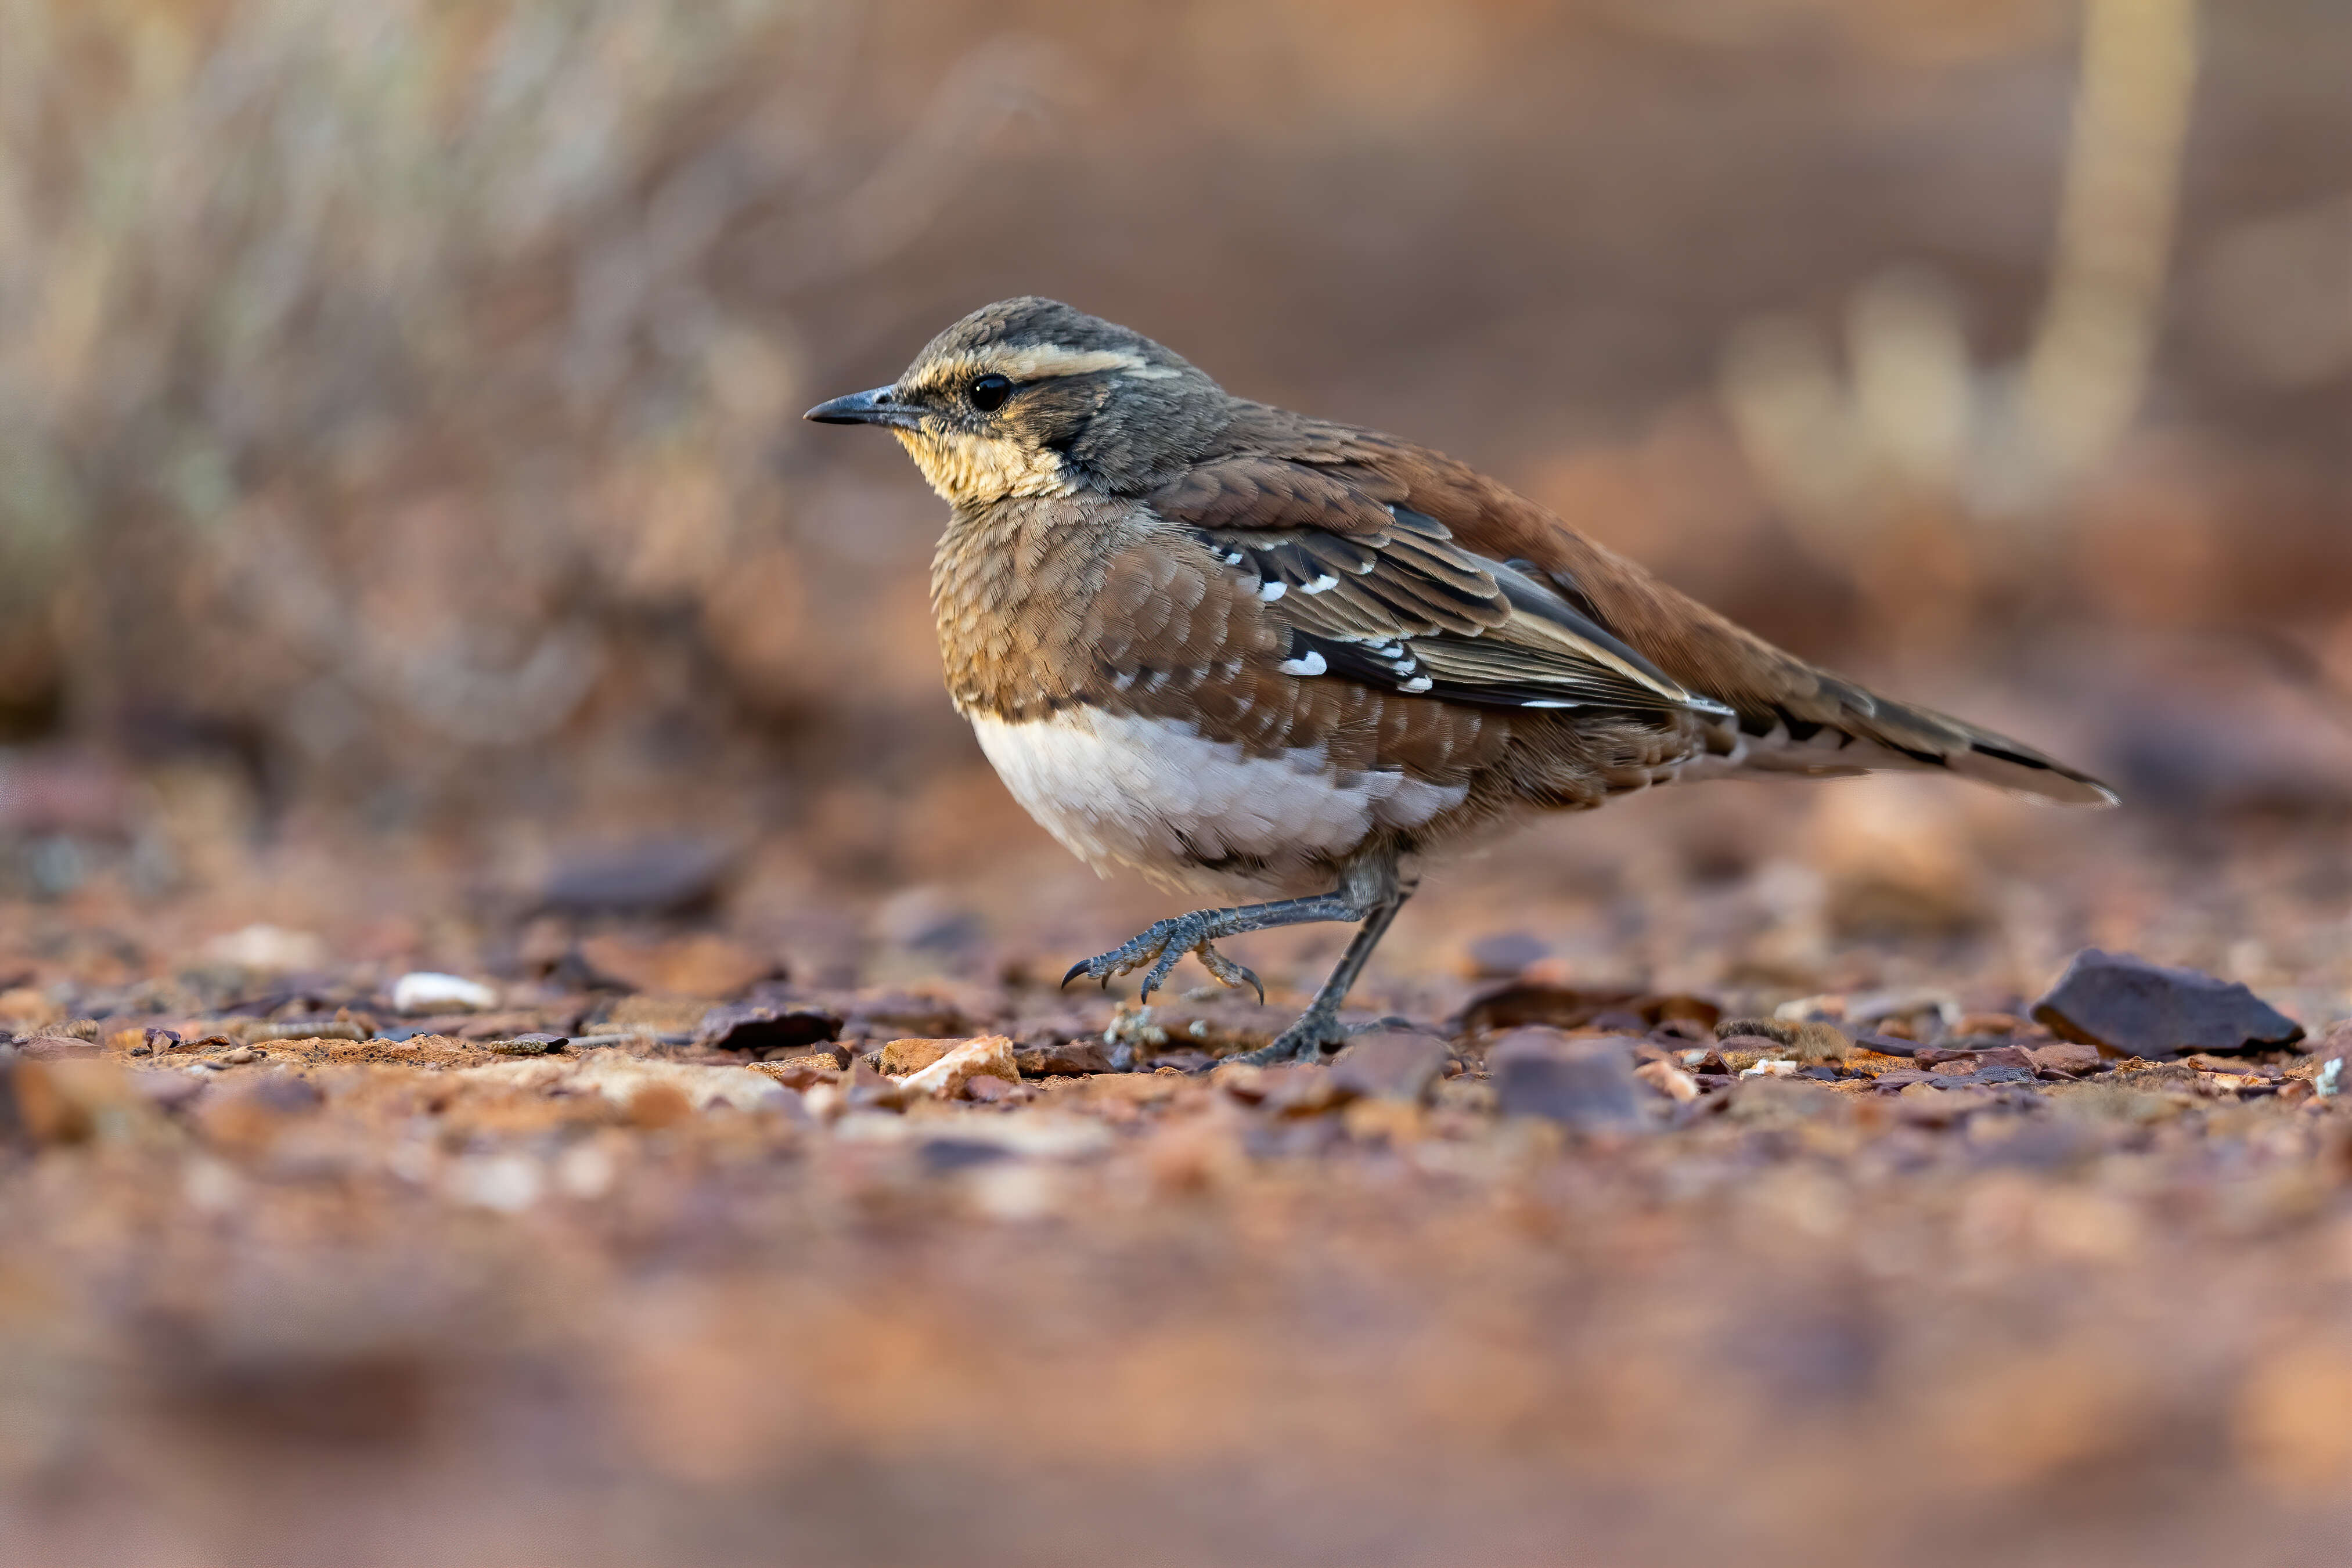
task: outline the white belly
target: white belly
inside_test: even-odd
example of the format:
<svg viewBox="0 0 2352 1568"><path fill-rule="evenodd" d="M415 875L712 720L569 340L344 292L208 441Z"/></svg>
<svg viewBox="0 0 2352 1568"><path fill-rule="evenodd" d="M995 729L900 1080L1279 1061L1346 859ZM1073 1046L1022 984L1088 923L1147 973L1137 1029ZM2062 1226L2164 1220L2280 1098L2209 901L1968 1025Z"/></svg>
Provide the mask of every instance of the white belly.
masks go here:
<svg viewBox="0 0 2352 1568"><path fill-rule="evenodd" d="M1320 892L1330 884L1329 868L1381 829L1412 829L1462 802L1467 787L1432 785L1396 772L1330 773L1320 747L1294 748L1273 758L1252 756L1237 744L1211 741L1185 723L1070 708L1044 720L1015 725L981 715L971 720L982 748L1014 797L1059 841L1100 872L1117 864L1136 869L1165 885L1271 893ZM1202 868L1230 856L1252 857L1265 867Z"/></svg>

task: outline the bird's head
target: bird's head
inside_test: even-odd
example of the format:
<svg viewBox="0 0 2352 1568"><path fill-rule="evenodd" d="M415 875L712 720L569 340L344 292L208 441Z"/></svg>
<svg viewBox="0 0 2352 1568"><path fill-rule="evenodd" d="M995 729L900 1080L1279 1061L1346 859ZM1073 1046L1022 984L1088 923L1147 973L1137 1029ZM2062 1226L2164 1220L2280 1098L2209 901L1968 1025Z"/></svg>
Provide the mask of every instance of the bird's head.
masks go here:
<svg viewBox="0 0 2352 1568"><path fill-rule="evenodd" d="M1079 493L1135 494L1150 489L1201 454L1228 421L1231 400L1206 375L1149 338L1055 301L1028 296L986 306L952 325L926 346L893 384L822 402L803 416L818 423L878 424L891 429L940 494L957 507L982 506L1010 497Z"/></svg>

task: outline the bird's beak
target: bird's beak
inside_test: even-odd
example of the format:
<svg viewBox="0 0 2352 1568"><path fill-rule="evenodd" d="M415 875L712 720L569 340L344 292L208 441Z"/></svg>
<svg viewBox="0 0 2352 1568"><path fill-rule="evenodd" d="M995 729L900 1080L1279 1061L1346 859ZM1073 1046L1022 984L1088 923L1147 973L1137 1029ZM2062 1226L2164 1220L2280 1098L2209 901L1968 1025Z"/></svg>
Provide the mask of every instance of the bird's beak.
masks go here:
<svg viewBox="0 0 2352 1568"><path fill-rule="evenodd" d="M806 412L803 417L809 422L842 424L876 424L902 429L914 429L919 423L923 411L918 407L895 401L896 387L886 386L873 390L849 394L823 402Z"/></svg>

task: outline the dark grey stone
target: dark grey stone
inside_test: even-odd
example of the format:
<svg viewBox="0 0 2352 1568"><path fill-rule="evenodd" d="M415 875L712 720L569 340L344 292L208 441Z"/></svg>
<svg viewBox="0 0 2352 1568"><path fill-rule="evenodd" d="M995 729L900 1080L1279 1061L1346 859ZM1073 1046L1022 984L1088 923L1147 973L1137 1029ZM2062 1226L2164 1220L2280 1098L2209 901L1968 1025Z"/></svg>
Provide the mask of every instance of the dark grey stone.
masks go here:
<svg viewBox="0 0 2352 1568"><path fill-rule="evenodd" d="M2245 986L2189 969L2159 966L2133 956L2090 948L2079 953L2053 989L2033 1006L2032 1016L2067 1040L2105 1047L2156 1061L2195 1051L2229 1051L2287 1046L2304 1038L2304 1028L2258 998Z"/></svg>
<svg viewBox="0 0 2352 1568"><path fill-rule="evenodd" d="M1512 1031L1496 1042L1486 1056L1501 1112L1504 1115L1542 1117L1578 1132L1631 1132L1645 1130L1651 1125L1643 1113L1642 1087L1633 1073L1633 1047L1642 1042L1619 1037L1570 1038L1550 1029L1530 1028Z"/></svg>

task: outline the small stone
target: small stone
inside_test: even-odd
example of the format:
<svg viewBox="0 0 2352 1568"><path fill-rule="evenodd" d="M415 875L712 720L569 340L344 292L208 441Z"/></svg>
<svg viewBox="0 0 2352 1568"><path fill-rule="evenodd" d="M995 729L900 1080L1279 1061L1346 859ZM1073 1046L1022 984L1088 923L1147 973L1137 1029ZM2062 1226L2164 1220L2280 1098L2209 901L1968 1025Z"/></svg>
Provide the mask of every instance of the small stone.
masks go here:
<svg viewBox="0 0 2352 1568"><path fill-rule="evenodd" d="M844 1069L837 1056L812 1054L788 1057L752 1064L751 1070L773 1078L789 1088L804 1091L818 1083L833 1082Z"/></svg>
<svg viewBox="0 0 2352 1568"><path fill-rule="evenodd" d="M568 1036L544 1032L530 1032L508 1038L487 1040L479 1042L486 1049L499 1054L513 1056L537 1056L562 1051L569 1043Z"/></svg>
<svg viewBox="0 0 2352 1568"><path fill-rule="evenodd" d="M230 1064L236 1065L248 1064L257 1060L259 1054L250 1047L242 1045L226 1053L222 1060Z"/></svg>
<svg viewBox="0 0 2352 1568"><path fill-rule="evenodd" d="M1495 1043L1487 1059L1503 1115L1547 1118L1579 1132L1633 1132L1648 1127L1641 1104L1642 1089L1631 1064L1633 1041L1619 1039L1570 1039L1546 1028L1528 1028L1512 1031Z"/></svg>
<svg viewBox="0 0 2352 1568"><path fill-rule="evenodd" d="M401 976L394 986L391 998L394 1010L404 1014L486 1010L497 1006L498 995L490 987L450 974L428 971L415 971Z"/></svg>
<svg viewBox="0 0 2352 1568"><path fill-rule="evenodd" d="M2063 1041L2027 1049L2024 1052L2032 1067L2042 1073L2077 1077L2099 1071L2104 1060L2095 1046L2072 1041Z"/></svg>
<svg viewBox="0 0 2352 1568"><path fill-rule="evenodd" d="M1862 1050L1882 1055L1908 1058L1916 1056L1918 1049L1916 1042L1906 1037L1882 1032L1860 1034L1853 1039L1853 1044Z"/></svg>
<svg viewBox="0 0 2352 1568"><path fill-rule="evenodd" d="M846 1069L853 1052L846 1047L838 1042L812 1048L791 1048L768 1053L765 1061L794 1064L804 1063L835 1071Z"/></svg>
<svg viewBox="0 0 2352 1568"><path fill-rule="evenodd" d="M1634 1076L1679 1103L1696 1099L1701 1092L1696 1077L1669 1061L1653 1061L1634 1069Z"/></svg>
<svg viewBox="0 0 2352 1568"><path fill-rule="evenodd" d="M709 1009L695 1031L695 1044L729 1051L764 1051L810 1047L839 1038L843 1019L829 1010L814 1007L787 1007L766 1004L737 1004Z"/></svg>
<svg viewBox="0 0 2352 1568"><path fill-rule="evenodd" d="M2105 1047L2150 1060L2165 1060L2191 1051L2236 1051L2289 1045L2304 1038L2304 1028L2259 998L2245 986L2192 970L2156 965L2137 957L2090 948L2078 954L2053 991L2033 1005L2032 1015L2066 1040Z"/></svg>
<svg viewBox="0 0 2352 1568"><path fill-rule="evenodd" d="M1092 1040L1083 1040L1016 1049L1015 1055L1017 1070L1025 1077L1080 1076L1110 1071L1110 1063L1100 1043Z"/></svg>
<svg viewBox="0 0 2352 1568"><path fill-rule="evenodd" d="M1521 982L1507 985L1476 998L1467 1007L1461 1021L1464 1031L1471 1033L1538 1026L1564 1029L1587 1027L1603 1009L1624 1009L1638 998L1625 992L1591 992L1560 986Z"/></svg>
<svg viewBox="0 0 2352 1568"><path fill-rule="evenodd" d="M840 1088L841 1104L848 1110L899 1110L904 1108L908 1096L905 1087L898 1082L883 1076L862 1059L853 1061ZM825 1108L813 1104L813 1113L822 1115Z"/></svg>
<svg viewBox="0 0 2352 1568"><path fill-rule="evenodd" d="M1787 1078L1797 1075L1798 1066L1795 1061L1784 1059L1774 1059L1757 1061L1740 1071L1738 1076L1745 1078L1762 1076Z"/></svg>
<svg viewBox="0 0 2352 1568"><path fill-rule="evenodd" d="M889 1077L905 1077L929 1066L964 1042L959 1040L910 1038L892 1040L882 1048L879 1070Z"/></svg>
<svg viewBox="0 0 2352 1568"><path fill-rule="evenodd" d="M1017 1082L1019 1076L1013 1059L1012 1041L1005 1036L987 1036L960 1043L918 1071L895 1081L907 1095L927 1094L940 1098L954 1098L973 1076L992 1076Z"/></svg>
<svg viewBox="0 0 2352 1568"><path fill-rule="evenodd" d="M1417 1103L1423 1100L1444 1070L1450 1052L1446 1042L1432 1036L1401 1030L1356 1036L1331 1064L1331 1079L1339 1092L1355 1097Z"/></svg>

